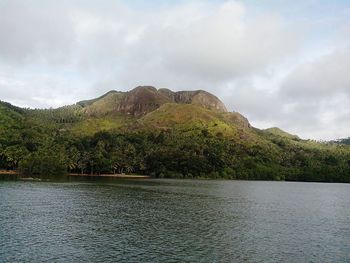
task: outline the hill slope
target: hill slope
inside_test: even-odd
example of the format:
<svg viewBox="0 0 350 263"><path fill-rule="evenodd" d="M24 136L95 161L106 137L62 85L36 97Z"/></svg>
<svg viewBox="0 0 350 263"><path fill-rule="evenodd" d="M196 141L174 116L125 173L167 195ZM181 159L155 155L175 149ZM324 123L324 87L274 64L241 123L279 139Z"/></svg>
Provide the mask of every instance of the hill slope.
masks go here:
<svg viewBox="0 0 350 263"><path fill-rule="evenodd" d="M224 104L215 96L202 90L173 92L167 89L158 89L147 86L140 86L128 92L111 91L98 98L55 109L31 110L18 108L7 103L0 103L0 169L19 169L23 174L44 175L72 172L106 173L120 172L148 174L157 177L216 178L241 179L321 181L350 182L350 146L331 143L320 143L301 139L297 136L289 134L277 128L262 130L252 127L247 119L237 112L228 112Z"/></svg>
<svg viewBox="0 0 350 263"><path fill-rule="evenodd" d="M15 131L23 128L25 116L24 118L23 114L23 110L8 103L2 102L0 100L0 150L2 144L3 146L6 142L6 138L11 138L12 140L16 140L17 134Z"/></svg>

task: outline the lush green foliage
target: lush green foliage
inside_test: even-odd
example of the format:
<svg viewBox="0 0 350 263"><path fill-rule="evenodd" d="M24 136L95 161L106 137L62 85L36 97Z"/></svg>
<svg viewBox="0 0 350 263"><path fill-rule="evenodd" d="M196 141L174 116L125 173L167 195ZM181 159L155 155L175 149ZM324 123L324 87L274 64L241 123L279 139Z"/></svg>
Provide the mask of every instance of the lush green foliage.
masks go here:
<svg viewBox="0 0 350 263"><path fill-rule="evenodd" d="M350 137L346 138L345 138L334 141L332 141L333 143L342 144L350 145Z"/></svg>
<svg viewBox="0 0 350 263"><path fill-rule="evenodd" d="M0 169L19 169L22 173L30 175L57 175L69 172L98 174L105 173L130 173L147 174L155 177L178 178L214 178L264 180L298 180L305 181L350 182L350 147L346 145L319 143L312 141L306 141L277 129L263 131L254 129L235 121L236 116L225 114L218 115L206 110L186 105L182 107L169 105L133 122L130 118L119 115L110 115L96 118L84 116L77 107L67 107L56 110L23 110L0 103Z"/></svg>

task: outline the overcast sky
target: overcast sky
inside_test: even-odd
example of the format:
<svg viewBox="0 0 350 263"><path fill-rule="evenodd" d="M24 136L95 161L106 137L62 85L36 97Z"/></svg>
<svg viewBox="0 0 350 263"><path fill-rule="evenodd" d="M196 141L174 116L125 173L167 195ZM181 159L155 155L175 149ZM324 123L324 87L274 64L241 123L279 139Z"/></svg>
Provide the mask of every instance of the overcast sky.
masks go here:
<svg viewBox="0 0 350 263"><path fill-rule="evenodd" d="M276 126L305 138L320 139L330 139L350 136L350 1L306 0L301 1L289 0L204 1L136 0L131 1L103 0L0 0L0 100L8 101L16 105L30 107L55 107L98 96L112 89L126 91L140 85L152 85L158 88L164 87L176 90L205 89L220 97L230 110L239 112L246 116L255 127L262 128Z"/></svg>

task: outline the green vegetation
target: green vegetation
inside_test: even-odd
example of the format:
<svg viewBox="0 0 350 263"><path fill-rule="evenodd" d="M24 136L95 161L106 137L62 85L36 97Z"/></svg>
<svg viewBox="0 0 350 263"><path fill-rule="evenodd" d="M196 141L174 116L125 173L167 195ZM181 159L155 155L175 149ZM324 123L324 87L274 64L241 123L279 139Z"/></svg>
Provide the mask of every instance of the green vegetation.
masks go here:
<svg viewBox="0 0 350 263"><path fill-rule="evenodd" d="M106 173L130 173L145 174L160 178L194 178L268 180L284 180L330 182L350 182L350 146L338 143L321 143L302 139L276 128L260 130L251 127L246 119L238 113L216 112L191 104L165 103L156 110L139 117L131 116L113 111L109 112L100 100L91 100L77 105L45 110L31 110L18 108L6 103L0 103L0 169L17 169L22 173L28 175L58 175L70 172L99 174ZM111 102L111 97L105 96L100 98ZM86 105L94 111L86 112ZM110 93L115 97L117 93ZM102 112L97 112L102 108Z"/></svg>
<svg viewBox="0 0 350 263"><path fill-rule="evenodd" d="M350 145L350 137L346 138L340 139L333 141L332 140L333 143L342 144Z"/></svg>

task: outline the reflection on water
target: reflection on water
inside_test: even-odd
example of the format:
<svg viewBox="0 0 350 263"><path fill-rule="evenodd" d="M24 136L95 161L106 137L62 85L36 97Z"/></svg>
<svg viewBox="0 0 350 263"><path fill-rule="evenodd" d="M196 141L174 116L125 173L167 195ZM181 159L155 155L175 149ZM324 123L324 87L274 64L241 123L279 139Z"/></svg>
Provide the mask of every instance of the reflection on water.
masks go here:
<svg viewBox="0 0 350 263"><path fill-rule="evenodd" d="M254 262L350 262L350 185L342 184L224 181L156 180L122 181L109 180L84 182L34 182L0 181L0 262L75 262L79 261L98 262L233 262L239 261Z"/></svg>

